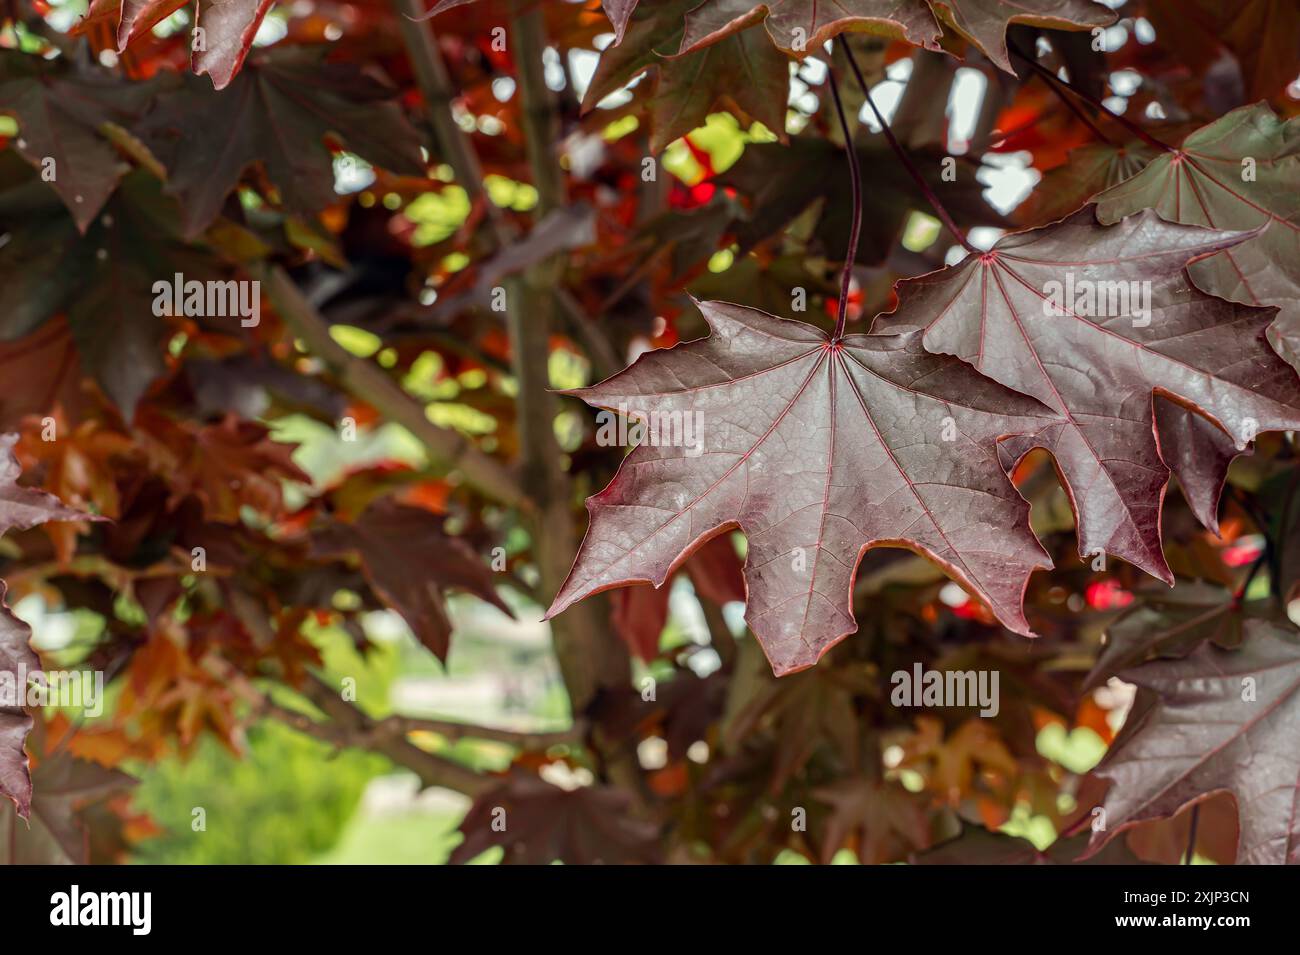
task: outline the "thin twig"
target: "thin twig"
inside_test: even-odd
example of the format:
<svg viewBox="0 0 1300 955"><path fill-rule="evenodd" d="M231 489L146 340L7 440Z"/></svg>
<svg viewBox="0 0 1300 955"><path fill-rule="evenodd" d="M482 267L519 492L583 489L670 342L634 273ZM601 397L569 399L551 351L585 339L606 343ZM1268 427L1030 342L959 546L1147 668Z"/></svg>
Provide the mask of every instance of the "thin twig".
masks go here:
<svg viewBox="0 0 1300 955"><path fill-rule="evenodd" d="M377 722L375 730L402 736L412 732L425 732L434 733L453 741L463 739L477 739L503 743L526 750L541 751L557 745L576 745L581 743L584 735L584 725L579 721L570 729L558 731L524 731L444 720L401 716L391 716Z"/></svg>
<svg viewBox="0 0 1300 955"><path fill-rule="evenodd" d="M396 715L373 721L361 732L340 727L336 724L317 720L307 714L278 705L265 696L257 705L258 712L276 719L300 731L331 742L339 748L351 746L373 747L378 741L400 739L413 732L434 733L452 742L464 739L476 739L507 744L524 750L543 751L555 745L576 745L582 742L583 728L579 723L569 730L550 732L533 732L463 723L449 720L428 719Z"/></svg>
<svg viewBox="0 0 1300 955"><path fill-rule="evenodd" d="M1172 153L1178 153L1177 149L1158 139L1141 127L1124 116L1111 110L1098 100L1059 77L1014 46L1009 44L1009 49L1054 88L1058 86L1063 90L1067 90L1107 116L1152 147Z"/></svg>
<svg viewBox="0 0 1300 955"><path fill-rule="evenodd" d="M980 250L970 243L964 232L960 229L906 152L899 143L872 98L870 92L850 47L841 37L839 41L849 64L864 94L866 103L870 106L888 142L942 222L967 251L974 254L980 254Z"/></svg>
<svg viewBox="0 0 1300 955"><path fill-rule="evenodd" d="M1280 579L1280 551L1268 534L1270 523L1255 503L1240 488L1228 484L1229 498L1246 514L1264 540L1264 558L1269 568L1272 588L1276 588ZM1286 515L1286 506L1282 512Z"/></svg>
<svg viewBox="0 0 1300 955"><path fill-rule="evenodd" d="M493 780L465 766L416 746L404 737L374 738L373 730L375 723L354 704L343 699L342 695L323 681L310 676L303 690L308 697L335 724L334 731L342 731L348 734L347 739L356 739L362 747L374 741L374 750L387 756L396 763L415 771L423 786L442 786L476 797L494 786Z"/></svg>
<svg viewBox="0 0 1300 955"><path fill-rule="evenodd" d="M1101 128L1066 92L1062 85L1051 81L1045 76L1039 76L1043 83L1077 119L1081 122L1098 138L1105 143L1114 145L1113 141Z"/></svg>
<svg viewBox="0 0 1300 955"><path fill-rule="evenodd" d="M1240 605L1246 593L1257 574L1267 561L1269 554L1268 548L1262 548L1259 556L1252 563L1248 570L1247 574L1240 585L1233 593L1233 605Z"/></svg>
<svg viewBox="0 0 1300 955"><path fill-rule="evenodd" d="M1265 533L1266 544L1265 555L1269 559L1270 573L1270 591L1280 602L1284 596L1281 589L1283 583L1282 562L1285 548L1281 546L1273 546L1262 526L1261 533ZM1280 520L1277 525L1281 537L1289 532L1293 507L1297 499L1297 491L1300 491L1300 469L1294 469L1281 510Z"/></svg>

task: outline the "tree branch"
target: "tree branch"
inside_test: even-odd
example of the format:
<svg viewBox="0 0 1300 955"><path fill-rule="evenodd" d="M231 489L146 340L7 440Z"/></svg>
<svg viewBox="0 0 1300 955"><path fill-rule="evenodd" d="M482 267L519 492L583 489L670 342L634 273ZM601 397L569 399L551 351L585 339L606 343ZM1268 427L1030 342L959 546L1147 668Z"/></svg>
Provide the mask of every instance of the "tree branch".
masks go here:
<svg viewBox="0 0 1300 955"><path fill-rule="evenodd" d="M521 483L502 465L476 447L468 438L453 430L436 425L426 417L424 405L406 392L387 373L370 361L351 354L331 338L328 323L307 300L287 273L278 265L260 266L268 295L280 316L311 352L331 367L347 390L373 405L388 418L402 425L414 435L437 461L460 472L468 483L498 502L527 511L533 506Z"/></svg>
<svg viewBox="0 0 1300 955"><path fill-rule="evenodd" d="M1008 46L1009 51L1027 65L1059 94L1062 90L1070 92L1121 126L1151 147L1172 153L1178 153L1177 149L1163 142L1125 116L1111 110L1101 101L1061 78L1010 42Z"/></svg>
<svg viewBox="0 0 1300 955"><path fill-rule="evenodd" d="M555 323L556 289L563 264L558 256L533 266L508 284L507 317L513 367L518 382L517 409L523 482L539 505L530 528L543 593L549 599L559 591L576 554L576 534L571 507L572 492L554 436L556 404L550 388L548 364L550 332ZM539 199L536 215L542 217L566 202L563 173L554 150L559 134L553 96L545 84L542 59L545 43L541 10L535 3L517 0L511 35L528 154ZM574 711L581 714L602 683L627 679L626 659L619 661L617 641L600 639L604 629L597 618L598 602L584 601L551 621L556 655ZM527 310L518 306L527 300Z"/></svg>
<svg viewBox="0 0 1300 955"><path fill-rule="evenodd" d="M396 715L380 720L375 728L379 732L403 736L412 732L428 732L437 734L450 740L477 739L507 744L525 750L537 751L560 745L582 745L586 725L579 720L570 729L558 731L522 731L447 720L411 717Z"/></svg>
<svg viewBox="0 0 1300 955"><path fill-rule="evenodd" d="M737 653L737 645L720 606L715 603L700 596L697 591L696 595L708 629L712 646L718 654L724 668L729 669L735 664Z"/></svg>
<svg viewBox="0 0 1300 955"><path fill-rule="evenodd" d="M423 787L443 787L474 797L494 788L495 780L458 763L415 746L401 734L372 719L314 674L308 674L306 685L300 691L329 718L323 722L308 715L279 705L258 689L246 675L225 661L209 660L209 667L235 694L252 706L258 714L276 719L297 730L338 748L356 747L378 752L418 775Z"/></svg>
<svg viewBox="0 0 1300 955"><path fill-rule="evenodd" d="M397 14L396 18L420 92L424 100L426 116L434 133L441 156L451 167L456 180L464 189L472 202L484 208L498 246L507 245L512 231L500 210L486 195L481 167L468 136L456 122L452 107L454 92L450 76L439 50L429 20L416 20L426 15L422 0L393 0Z"/></svg>
<svg viewBox="0 0 1300 955"><path fill-rule="evenodd" d="M554 151L559 139L559 126L554 94L545 83L543 55L545 47L544 24L539 5L528 0L514 0L515 20L512 26L515 49L514 53L522 111L522 122L528 159L539 198L537 214L540 218L566 203L564 175Z"/></svg>
<svg viewBox="0 0 1300 955"><path fill-rule="evenodd" d="M494 780L457 763L417 747L404 737L387 732L375 732L378 724L317 676L309 674L303 692L336 726L348 734L345 738L358 740L357 745L373 749L415 772L424 786L439 786L456 790L474 797L494 787Z"/></svg>
<svg viewBox="0 0 1300 955"><path fill-rule="evenodd" d="M306 714L281 706L264 696L257 704L259 711L297 729L341 747L350 746L373 748L377 741L402 739L411 732L433 732L450 740L477 739L507 744L525 750L543 750L558 745L577 745L582 743L583 727L580 723L568 730L549 732L529 732L442 720L418 718L396 715L373 721L362 731L341 726L337 723L318 721Z"/></svg>

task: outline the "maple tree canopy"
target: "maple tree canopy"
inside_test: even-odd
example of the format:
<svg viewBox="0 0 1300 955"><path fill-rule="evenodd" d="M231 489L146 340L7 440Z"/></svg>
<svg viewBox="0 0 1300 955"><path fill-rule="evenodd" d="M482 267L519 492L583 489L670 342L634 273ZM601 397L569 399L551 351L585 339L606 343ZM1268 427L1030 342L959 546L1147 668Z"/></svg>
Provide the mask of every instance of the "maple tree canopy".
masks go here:
<svg viewBox="0 0 1300 955"><path fill-rule="evenodd" d="M134 801L137 781L215 741L241 757L261 725L372 754L459 801L452 862L611 863L821 861L1024 864L1098 862L1300 863L1300 6L1292 0L839 0L308 0L274 7L268 0L11 0L0 14L0 825L4 862L131 861L169 828ZM358 687L358 676L397 638L431 707ZM33 697L29 674L93 672L109 689L99 716L52 698L58 679ZM511 687L496 711L467 710L457 679ZM44 620L76 619L76 640L52 640ZM925 672L926 693L890 691Z"/></svg>

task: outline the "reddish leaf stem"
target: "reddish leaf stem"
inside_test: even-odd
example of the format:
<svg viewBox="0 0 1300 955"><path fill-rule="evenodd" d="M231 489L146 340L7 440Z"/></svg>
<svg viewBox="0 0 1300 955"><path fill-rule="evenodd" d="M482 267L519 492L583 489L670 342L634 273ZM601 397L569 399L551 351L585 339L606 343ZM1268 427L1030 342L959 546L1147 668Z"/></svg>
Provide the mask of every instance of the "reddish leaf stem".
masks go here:
<svg viewBox="0 0 1300 955"><path fill-rule="evenodd" d="M968 252L977 254L981 251L973 246L942 204L935 193L896 138L885 119L873 101L869 88L850 48L841 35L838 40L865 98L890 145L942 222Z"/></svg>
<svg viewBox="0 0 1300 955"><path fill-rule="evenodd" d="M1081 122L1102 142L1114 145L1113 141L1089 115L1068 95L1063 87L1042 77L1043 83L1077 119Z"/></svg>
<svg viewBox="0 0 1300 955"><path fill-rule="evenodd" d="M829 84L843 135L850 170L853 216L848 245L842 271L840 292L833 340L837 341L843 337L845 330L848 300L853 268L859 243L862 213L860 170L856 149L843 106L835 71L828 66Z"/></svg>
<svg viewBox="0 0 1300 955"><path fill-rule="evenodd" d="M1094 818L1090 812L1082 815L1073 823L1058 833L1058 839L1062 840L1067 839L1077 834L1090 825L1093 818Z"/></svg>
<svg viewBox="0 0 1300 955"><path fill-rule="evenodd" d="M1234 591L1232 600L1234 607L1239 607L1244 599L1246 592L1262 567L1267 561L1270 552L1266 547L1251 565L1246 576L1238 588Z"/></svg>
<svg viewBox="0 0 1300 955"><path fill-rule="evenodd" d="M1200 805L1198 802L1193 808L1190 822L1189 837L1183 865L1191 865L1197 840Z"/></svg>
<svg viewBox="0 0 1300 955"><path fill-rule="evenodd" d="M1065 91L1072 93L1088 104L1106 115L1150 146L1172 153L1179 151L1153 136L1143 128L1122 115L1114 112L1089 94L1075 87L1009 43L1009 49L1039 75L1060 95ZM1085 120L1089 126L1105 138L1094 124Z"/></svg>

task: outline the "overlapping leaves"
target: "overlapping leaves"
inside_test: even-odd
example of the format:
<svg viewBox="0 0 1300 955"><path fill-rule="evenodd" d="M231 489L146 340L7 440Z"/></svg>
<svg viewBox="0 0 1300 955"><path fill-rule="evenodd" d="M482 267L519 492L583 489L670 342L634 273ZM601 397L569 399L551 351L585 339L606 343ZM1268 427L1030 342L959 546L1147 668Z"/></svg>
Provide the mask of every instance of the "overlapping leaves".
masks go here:
<svg viewBox="0 0 1300 955"><path fill-rule="evenodd" d="M750 536L750 614L766 615L756 626L779 668L804 665L837 639L836 631L853 626L850 596L857 561L864 546L903 543L937 556L958 579L987 599L1013 629L1027 623L1019 607L1025 577L1044 562L1024 522L1025 506L1003 476L1007 465L1026 447L1044 444L1063 454L1069 441L1088 429L1075 420L1093 412L1092 395L1103 409L1093 431L1115 438L1125 465L1152 463L1150 472L1141 472L1146 509L1138 538L1152 564L1158 554L1160 495L1149 487L1163 488L1165 466L1176 473L1203 522L1212 525L1227 463L1258 427L1291 427L1293 402L1283 392L1294 389L1294 376L1287 377L1266 354L1257 331L1265 313L1225 308L1179 284L1186 280L1183 265L1190 261L1193 272L1272 234L1279 219L1288 220L1285 208L1270 217L1226 225L1250 230L1267 220L1268 229L1246 239L1210 236L1206 242L1223 242L1214 259L1192 261L1195 253L1191 244L1161 253L1163 271L1153 281L1157 299L1175 298L1187 311L1153 316L1162 325L1136 344L1167 359L1168 342L1187 338L1189 347L1230 364L1232 368L1196 369L1215 380L1192 388L1156 358L1126 359L1132 331L1114 323L1098 322L1111 336L1104 347L1074 347L1095 332L1069 323L1080 316L1054 316L1060 328L1047 329L1037 322L1031 295L1018 305L1007 298L1007 312L1036 329L1034 336L1003 335L994 344L1037 360L1043 377L1054 385L1050 395L1031 387L1033 362L1009 362L1001 388L984 379L954 357L927 353L928 338L916 332L853 337L835 343L807 328L719 305L726 319L714 322L713 345L704 342L660 354L591 392L607 405L626 392L634 398L649 397L626 384L652 367L667 386L654 391L655 408L696 411L676 404L687 391L711 393L699 409L721 416L703 418L709 441L720 426L725 446L706 446L704 454L678 456L664 449L638 449L599 507L615 505L634 520L653 520L656 507L678 507L695 482L724 472L738 456L746 479L741 499L729 499L709 513L692 508L716 493L720 498L734 490L731 476L704 488L705 495L687 503L689 533L639 548L605 577L664 581L702 536L737 525ZM605 86L592 85L596 92L625 83L639 72L654 71L654 146L661 146L720 105L761 121L780 135L785 102L788 56L803 52L796 44L813 43L843 29L877 32L947 49L954 31L988 53L999 66L1007 66L1003 39L1008 24L1049 22L1078 28L1109 22L1112 15L1095 4L1030 2L1015 5L971 0L926 3L855 0L837 7L809 3L723 3L722 0L692 0L690 4L636 4L635 0L606 0L617 44L604 52ZM360 122L383 96L338 108L331 97L353 91L351 83L330 83L324 107L316 100L306 71L270 84L252 63L216 101L205 83L167 94L165 121L148 136L172 187L187 201L186 235L197 234L225 206L233 191L256 176L250 166L261 162L267 172L265 197L273 206L315 212L335 198L328 186L328 151L321 137L340 134L350 148L363 152L372 133L379 158L387 148L406 155L393 162L397 171L414 171L411 151L394 145L413 141L384 122L376 132ZM635 825L624 801L602 786L568 795L530 781L534 792L521 794L509 785L481 800L468 822L461 858L497 841L518 858L630 860L650 855L655 833ZM340 547L372 579L371 591L406 616L428 647L446 652L446 621L440 594L426 578L445 583L450 572L465 571L472 589L493 592L478 556L441 533L441 518L420 510L421 523L409 511L379 519L369 511L359 521L334 527ZM771 172L770 154L748 181L753 188L738 188L751 216L748 220L710 220L707 247L737 237L743 249L758 248L760 254L742 257L741 267L713 278L720 283L741 283L756 268L773 286L797 284L784 278L775 279L758 240L782 230L797 216L802 224L812 218L803 214L816 203L814 256L844 252L847 200L838 190L846 182L837 149L823 149L827 162L815 172L792 163L779 188L753 201ZM832 853L838 843L853 840L869 856L888 860L901 852L889 837L891 828L905 843L922 844L921 814L904 798L893 813L887 791L871 774L861 778L856 763L840 786L824 786L812 791L837 810L823 848ZM97 178L77 181L78 168L58 183L63 198L94 245L78 245L65 216L57 217L60 235L79 255L59 261L79 266L87 249L115 257L130 234L114 234L112 201L131 198L138 185L134 178L110 201L109 221L73 207L77 197L109 196L128 157L125 143L109 149L99 130L90 122L82 129L74 123L84 155L99 154L107 164L95 169ZM933 278L933 285L960 283L962 275L1040 282L1064 269L1092 276L1086 253L1051 260L1041 237L1015 237L998 248L992 260L971 260ZM234 78L266 5L259 2L226 4L221 13L229 14L230 30L216 30L221 40L212 72L220 87ZM879 227L880 242L863 244L865 259L875 264L897 244L902 192L885 179L893 161L870 162L869 199L883 198L881 215L867 217ZM66 308L73 330L110 343L120 332L105 289L110 280L58 291L83 296L110 317L96 327L92 310L74 313L66 298L46 305L45 316ZM132 381L112 383L112 361L96 360L92 347L88 364L130 413L140 391L158 372L157 364L122 362ZM1111 644L1125 661L1185 652L1178 627ZM152 26L179 4L124 2L119 44ZM263 137L257 151L220 131L259 125L278 132L280 125L291 126L295 149ZM593 558L610 541L598 512L575 588L597 589L608 581L590 578ZM509 122L507 136L475 136L489 166L502 168L519 143ZM926 316L921 325L958 320L967 331L972 323L984 330L988 314L965 297L952 312ZM30 252L10 259L7 274L22 277L23 266L38 262L37 247L27 244L46 224L14 231L11 248ZM699 45L679 55L688 32L687 15L716 16L717 28ZM217 469L206 475L192 460L177 469L204 479L190 482L194 497L204 497L211 483L232 487L231 476ZM41 141L39 110L26 109L18 124L36 132L23 156L34 165L49 149ZM1083 187L1090 192L1136 170L1125 162L1100 159L1097 179ZM815 195L787 216L775 201L781 192L813 182ZM1248 793L1248 783L1229 765L1198 781ZM792 720L781 735L780 747L803 747L817 732L799 732L812 724ZM163 355L154 328L146 350L136 349L140 337L133 329L119 337L129 344L124 357ZM510 799L510 836L494 836L492 809ZM747 350L742 343L757 328L778 328L777 342ZM208 105L249 107L250 99L279 103L258 119L259 103L232 118ZM680 20L647 41L644 28L668 9ZM1187 612L1195 618L1233 616L1232 600ZM1090 509L1079 536L1112 543ZM481 66L475 54L452 63L456 79L475 76ZM704 728L669 743L677 758L705 732ZM1076 485L1088 485L1086 467L1079 465L1070 474L1077 499L1088 495ZM772 225L763 235L731 235L754 221ZM872 615L871 628L885 631L895 621L883 611ZM201 6L198 24L212 30L218 13ZM444 37L441 49L450 61L461 38ZM314 606L327 606L335 577L317 585L326 595ZM1013 548L1012 558L986 551L989 542ZM665 573L641 574L637 560L648 560ZM1250 735L1246 749L1271 744L1271 737ZM717 601L743 596L743 588L730 586ZM1082 196L1062 196L1061 213L1076 205ZM750 147L747 156L759 157L780 147ZM295 584L311 583L302 567L293 568ZM474 89L466 89L466 102L475 113L479 108ZM432 575L421 570L430 550L436 554ZM1284 165L1277 154L1267 163L1269 176ZM860 714L850 709L840 722L856 726ZM806 628L789 626L803 605ZM169 251L176 229L159 230ZM649 591L657 613L665 591ZM772 711L757 706L753 727ZM787 497L807 510L786 512ZM762 519L749 526L741 518L756 512ZM242 460L238 469L254 473L257 465ZM1240 746L1229 746L1236 762L1243 763ZM1153 803L1134 812L1132 818L1146 817ZM1127 509L1126 488L1113 492ZM1113 655L1100 666L1109 671L1119 659ZM1244 327L1243 343L1227 341ZM765 387L752 390L736 374ZM1272 401L1272 417L1256 417ZM171 513L162 513L160 523L175 524ZM500 115L511 120L509 105L501 104ZM1062 241L1061 247L1081 247L1089 243ZM1103 473L1116 459L1097 461ZM406 260L399 261L402 277L410 273ZM1259 297L1239 298L1246 305L1262 301ZM944 188L945 201L952 205L952 189ZM1117 626L1111 636L1134 633ZM1129 440L1146 439L1135 452ZM139 247L152 255L156 242ZM1083 338L1072 338L1063 329L1074 329ZM826 699L821 687L808 695ZM1240 429L1226 412L1239 414ZM840 676L828 667L816 673ZM1138 225L1158 234L1144 219ZM730 391L730 399L711 398Z"/></svg>
<svg viewBox="0 0 1300 955"><path fill-rule="evenodd" d="M920 0L850 0L833 4L820 3L815 0L770 0L763 2L748 0L705 0L693 7L686 17L686 29L680 50L684 53L718 41L727 36L761 22L773 43L784 51L800 56L820 48L822 44L847 29L864 30L907 40L920 46L938 49L939 30L929 10Z"/></svg>
<svg viewBox="0 0 1300 955"><path fill-rule="evenodd" d="M1248 240L1190 266L1191 278L1204 290L1231 301L1279 307L1279 316L1269 335L1279 353L1300 370L1300 189L1300 119L1282 120L1265 104L1242 107L1189 135L1177 150L1158 156L1138 174L1097 196L1099 220L1111 224L1142 209L1152 209L1171 221L1226 230L1260 230Z"/></svg>
<svg viewBox="0 0 1300 955"><path fill-rule="evenodd" d="M1115 20L1114 12L1090 0L1033 0L1017 3L964 0L845 0L832 4L806 0L681 0L641 5L635 0L609 0L603 6L615 30L615 41L604 52L583 104L586 109L650 68L658 73L658 87L650 105L655 130L651 144L656 151L700 124L709 110L719 105L733 107L742 118L756 119L783 137L787 83L786 56L803 58L846 30L904 40L925 49L940 50L941 24L985 52L1000 68L1012 72L1004 35L1013 23L1077 30L1107 25ZM442 0L429 10L430 17L475 0Z"/></svg>
<svg viewBox="0 0 1300 955"><path fill-rule="evenodd" d="M16 441L16 435L1 435L0 440L0 535L12 530L23 530L45 522L83 519L85 515L66 507L50 494L19 485L20 467L12 449ZM32 787L24 744L32 725L31 717L18 705L6 705L7 700L0 700L0 796L11 799L19 815L25 818L31 809ZM40 662L28 644L31 629L11 614L5 602L6 587L0 581L0 687L17 700L26 698L27 686L19 683L19 673L34 674L40 667Z"/></svg>
<svg viewBox="0 0 1300 955"><path fill-rule="evenodd" d="M16 149L32 164L63 200L84 234L129 167L98 130L109 122L127 123L137 118L154 95L152 84L126 82L110 71L60 59L52 62L10 50L0 50L0 111L13 114L20 126Z"/></svg>
<svg viewBox="0 0 1300 955"><path fill-rule="evenodd" d="M743 252L784 230L797 218L812 211L811 231L817 250L833 260L842 261L847 252L850 218L853 208L843 149L821 137L797 136L787 145L769 143L750 145L735 164L719 177L719 184L734 190L750 206L748 215L737 220L731 228ZM861 172L874 184L863 198L863 220L856 261L865 264L879 264L896 246L912 210L925 206L906 170L895 160L881 137L875 137L855 148ZM943 188L946 204L959 226L999 221L983 198L976 165L967 160L955 165L956 182L943 182L941 157L929 151L918 151L917 159L931 188Z"/></svg>
<svg viewBox="0 0 1300 955"><path fill-rule="evenodd" d="M192 34L192 67L195 74L209 74L215 89L224 89L241 69L261 24L272 5L272 0L196 0L195 30L203 32ZM89 13L89 17L102 16L113 18L113 8L118 7L116 34L117 53L124 52L132 41L186 5L186 0L96 0Z"/></svg>
<svg viewBox="0 0 1300 955"><path fill-rule="evenodd" d="M786 57L756 31L742 31L706 48L670 60L680 45L684 30L683 17L696 0L678 0L657 5L646 15L632 21L618 44L605 50L582 101L584 110L591 110L600 100L650 69L657 73L657 88L649 103L653 129L651 148L656 151L703 124L709 112L720 104L731 108L743 118L757 120L779 136L784 136L789 81Z"/></svg>
<svg viewBox="0 0 1300 955"><path fill-rule="evenodd" d="M447 657L451 627L442 592L445 586L471 592L509 615L509 609L496 593L491 571L464 541L443 532L440 517L424 510L383 499L369 506L353 525L336 524L319 533L314 542L318 556L355 554L376 593L393 609L402 615L421 642L442 661Z"/></svg>
<svg viewBox="0 0 1300 955"><path fill-rule="evenodd" d="M199 80L184 81L179 89L163 94L139 131L168 170L167 191L181 201L185 233L192 237L213 222L246 168L260 160L288 208L316 212L336 199L331 153L323 140L327 134L339 134L352 150L392 172L416 175L424 173L417 136L393 98L393 89L348 64L326 64L315 51L293 50L247 67L229 88L218 93Z"/></svg>
<svg viewBox="0 0 1300 955"><path fill-rule="evenodd" d="M939 49L940 23L973 44L1002 69L1012 72L1004 35L1013 22L1063 29L1089 29L1114 23L1114 12L1090 0L1022 0L1016 3L994 0L852 0L831 4L819 3L814 0L770 0L766 3L749 0L704 0L689 13L681 52L691 51L761 21L776 46L797 56L819 49L824 42L847 30L869 32L906 40L922 48Z"/></svg>
<svg viewBox="0 0 1300 955"><path fill-rule="evenodd" d="M1242 446L1260 431L1300 425L1300 393L1294 371L1271 351L1264 334L1273 312L1230 303L1201 293L1186 279L1185 265L1250 237L1170 224L1146 212L1107 229L1087 209L1052 227L1011 236L956 266L899 285L900 306L876 324L901 336L852 336L834 343L817 329L734 306L703 304L713 337L643 358L624 373L579 394L589 403L647 418L695 414L704 433L703 448L638 447L608 489L590 500L591 527L572 574L551 608L554 613L592 592L643 579L660 586L683 556L722 529L738 526L750 538L748 619L778 673L800 669L856 627L847 602L857 561L872 543L901 543L928 554L977 595L1014 631L1029 632L1020 603L1029 572L1046 562L1023 523L1022 505L1001 474L1035 446L1048 449L1056 459L1077 514L1080 551L1119 556L1166 580L1171 579L1160 541L1160 510L1168 474L1161 447L1184 435L1157 429L1156 395L1175 400ZM1122 287L1134 295L1129 308L1062 296L1077 288ZM936 441L944 421L955 423L958 442ZM937 353L963 359L945 366L928 363Z"/></svg>
<svg viewBox="0 0 1300 955"><path fill-rule="evenodd" d="M8 340L20 339L63 312L83 366L129 419L146 390L165 371L163 343L168 327L153 311L155 281L179 272L196 279L219 275L220 265L202 248L185 243L176 230L177 208L148 173L138 170L130 173L82 235L53 192L10 154L0 158L0 216L24 218L30 224L0 248L0 338Z"/></svg>
<svg viewBox="0 0 1300 955"><path fill-rule="evenodd" d="M492 847L503 848L502 864L546 865L558 860L571 864L642 864L657 861L656 826L629 813L629 795L613 787L595 786L564 790L529 773L513 772L473 803L460 828L466 837L449 858L452 863L468 862Z"/></svg>

